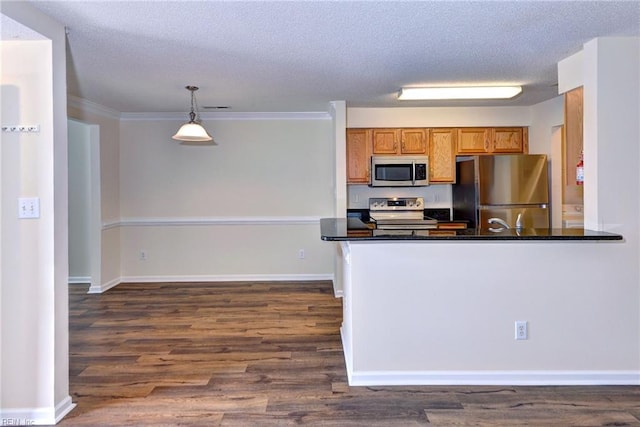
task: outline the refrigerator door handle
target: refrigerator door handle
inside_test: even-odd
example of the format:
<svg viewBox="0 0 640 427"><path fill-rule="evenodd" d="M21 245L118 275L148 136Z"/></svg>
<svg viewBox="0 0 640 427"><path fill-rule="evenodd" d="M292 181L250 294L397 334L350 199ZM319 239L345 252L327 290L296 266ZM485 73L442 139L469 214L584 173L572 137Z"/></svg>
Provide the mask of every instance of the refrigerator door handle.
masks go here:
<svg viewBox="0 0 640 427"><path fill-rule="evenodd" d="M515 224L515 226L516 230L520 230L523 228L522 219L522 212L518 213L517 218Z"/></svg>
<svg viewBox="0 0 640 427"><path fill-rule="evenodd" d="M497 224L501 226L500 228L491 227L490 226L489 231L494 232L500 232L506 229L508 229L511 227L504 220L500 218L495 217L493 218L488 219L488 224L493 225Z"/></svg>

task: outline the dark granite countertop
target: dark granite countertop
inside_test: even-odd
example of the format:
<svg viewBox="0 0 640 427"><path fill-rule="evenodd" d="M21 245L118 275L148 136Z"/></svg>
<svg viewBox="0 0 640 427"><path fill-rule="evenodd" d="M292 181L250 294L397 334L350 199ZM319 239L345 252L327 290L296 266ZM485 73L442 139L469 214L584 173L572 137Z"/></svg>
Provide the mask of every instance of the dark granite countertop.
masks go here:
<svg viewBox="0 0 640 427"><path fill-rule="evenodd" d="M359 218L321 218L321 239L327 241L454 241L461 240L484 241L520 241L524 240L557 241L574 241L623 240L623 236L618 234L573 228L569 229L552 229L526 228L521 230L511 229L506 229L500 232L494 232L483 229L437 230L371 230Z"/></svg>

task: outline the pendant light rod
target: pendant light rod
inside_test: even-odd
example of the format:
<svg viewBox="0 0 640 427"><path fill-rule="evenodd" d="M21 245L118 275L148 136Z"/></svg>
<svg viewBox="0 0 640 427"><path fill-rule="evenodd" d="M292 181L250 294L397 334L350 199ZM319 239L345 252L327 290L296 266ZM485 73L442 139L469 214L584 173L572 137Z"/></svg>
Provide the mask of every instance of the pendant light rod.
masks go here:
<svg viewBox="0 0 640 427"><path fill-rule="evenodd" d="M196 86L191 86L189 85L185 87L185 88L190 91L191 95L191 105L190 103L191 110L189 114L190 119L190 123L195 122L197 117L196 113L194 112L197 110L197 106L195 100L195 93L199 88Z"/></svg>

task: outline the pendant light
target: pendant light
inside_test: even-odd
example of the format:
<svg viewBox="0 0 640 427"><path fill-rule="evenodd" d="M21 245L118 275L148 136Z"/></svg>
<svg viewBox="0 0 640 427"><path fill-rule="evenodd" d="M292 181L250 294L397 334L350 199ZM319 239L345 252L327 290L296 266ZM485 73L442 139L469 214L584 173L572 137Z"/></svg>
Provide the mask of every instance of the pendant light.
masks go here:
<svg viewBox="0 0 640 427"><path fill-rule="evenodd" d="M194 142L203 142L210 141L213 139L200 123L200 119L197 110L197 104L195 98L195 93L199 88L195 86L186 86L186 89L191 92L191 109L189 115L190 121L182 125L176 134L172 136L173 139L181 141Z"/></svg>

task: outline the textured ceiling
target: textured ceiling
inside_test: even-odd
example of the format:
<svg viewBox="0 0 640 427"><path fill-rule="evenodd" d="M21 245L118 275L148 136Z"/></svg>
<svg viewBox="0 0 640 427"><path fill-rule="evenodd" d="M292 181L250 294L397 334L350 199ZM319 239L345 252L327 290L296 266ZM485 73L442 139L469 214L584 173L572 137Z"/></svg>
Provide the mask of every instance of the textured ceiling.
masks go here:
<svg viewBox="0 0 640 427"><path fill-rule="evenodd" d="M198 100L200 106L229 106L234 112L287 111L326 111L329 100L346 100L348 106L386 107L409 106L531 105L557 96L556 62L580 50L584 43L596 37L640 35L640 1L509 1L453 1L267 1L36 1L31 4L68 27L68 93L122 112L186 112L189 97L185 84L199 85ZM509 101L397 102L397 91L403 86L458 84L487 84L516 83L524 85L523 94Z"/></svg>

